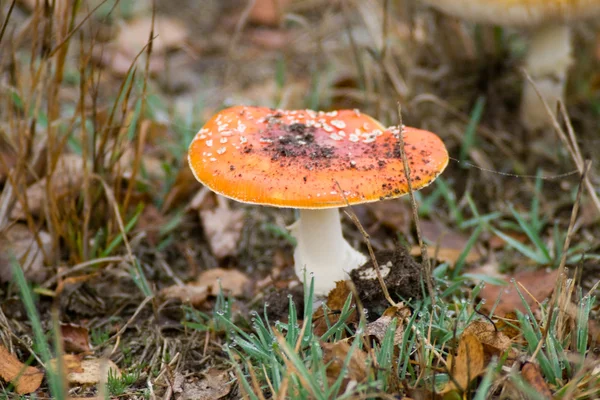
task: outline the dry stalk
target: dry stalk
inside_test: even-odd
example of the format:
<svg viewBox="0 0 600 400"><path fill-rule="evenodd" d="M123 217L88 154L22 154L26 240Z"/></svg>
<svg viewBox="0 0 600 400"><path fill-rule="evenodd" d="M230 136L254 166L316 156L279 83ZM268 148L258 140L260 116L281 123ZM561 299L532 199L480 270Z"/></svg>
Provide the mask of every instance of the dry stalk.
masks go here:
<svg viewBox="0 0 600 400"><path fill-rule="evenodd" d="M425 279L432 305L435 305L436 301L431 268L431 262L428 256L427 247L422 238L418 213L418 206L415 198L410 175L410 170L405 151L405 144L403 136L404 130L404 126L402 122L401 107L400 103L398 103L399 132L398 139L399 148L405 172L413 216L416 228L417 236L421 251L422 263L425 274Z"/></svg>
<svg viewBox="0 0 600 400"><path fill-rule="evenodd" d="M339 183L340 182L335 181L337 186L344 199L347 208L345 212L355 225L360 231L364 239L367 246L372 264L377 276L378 281L382 289L385 298L391 306L396 306L396 303L391 297L388 290L383 278L371 243L369 234L367 233L354 212L345 195ZM355 296L357 299L359 298Z"/></svg>

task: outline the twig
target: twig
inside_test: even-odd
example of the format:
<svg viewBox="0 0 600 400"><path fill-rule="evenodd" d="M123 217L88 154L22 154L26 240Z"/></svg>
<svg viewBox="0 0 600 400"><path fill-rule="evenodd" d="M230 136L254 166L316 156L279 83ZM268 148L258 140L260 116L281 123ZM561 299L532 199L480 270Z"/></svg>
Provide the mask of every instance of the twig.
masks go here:
<svg viewBox="0 0 600 400"><path fill-rule="evenodd" d="M12 13L16 0L13 0L10 6L4 22L0 31L0 42L1 42L8 24L9 19Z"/></svg>
<svg viewBox="0 0 600 400"><path fill-rule="evenodd" d="M418 213L418 206L416 202L412 185L409 166L405 151L405 144L403 136L404 132L404 126L402 122L401 107L400 103L398 103L399 132L398 139L399 148L403 165L411 202L411 206L419 244L421 251L422 262L425 272L425 279L432 305L436 305L435 295L431 270L431 262L428 256L427 247L422 238Z"/></svg>
<svg viewBox="0 0 600 400"><path fill-rule="evenodd" d="M147 296L138 307L134 313L121 329L111 337L108 339L103 343L102 344L109 342L116 338L119 338L126 330L133 321L139 314L145 306L147 304L155 297L152 296ZM115 345L113 349L110 354L112 355L115 351L117 346Z"/></svg>
<svg viewBox="0 0 600 400"><path fill-rule="evenodd" d="M385 298L390 304L390 305L395 307L397 304L391 297L388 290L383 278L372 246L370 241L370 237L363 227L348 201L340 185L336 180L336 184L346 204L347 210L343 210L346 214L360 231L364 239L367 246L372 264L377 276L377 278L382 289ZM355 296L357 298L359 297Z"/></svg>

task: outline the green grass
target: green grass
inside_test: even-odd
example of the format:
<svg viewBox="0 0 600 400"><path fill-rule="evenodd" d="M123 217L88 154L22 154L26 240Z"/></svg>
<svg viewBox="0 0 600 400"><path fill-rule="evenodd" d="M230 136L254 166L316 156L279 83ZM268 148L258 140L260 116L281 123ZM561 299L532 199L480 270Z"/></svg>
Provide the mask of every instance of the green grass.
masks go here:
<svg viewBox="0 0 600 400"><path fill-rule="evenodd" d="M27 313L30 323L31 323L34 336L34 347L39 354L46 367L46 377L51 395L57 399L66 399L66 390L63 385L63 381L61 377L63 372L59 367L57 372L50 367L50 361L53 357L45 334L41 322L33 297L33 293L26 280L21 267L15 259L11 257L11 263L14 280L19 289L22 301ZM53 331L53 336L57 338L57 333Z"/></svg>
<svg viewBox="0 0 600 400"><path fill-rule="evenodd" d="M211 329L223 332L226 342L223 347L237 373L240 386L249 398L261 398L255 393L258 389L273 396L282 395L292 399L328 399L375 395L397 387L399 381L413 385L429 387L434 379L436 387L442 387L449 379L446 373L432 373L432 365L438 354L446 356L450 342L477 316L473 308L475 292L472 298L459 298L455 296L459 291L453 292L434 307L427 301L412 304L413 313L408 321L394 320L389 326L381 343L374 341L364 335L366 323L364 317L356 324L349 324L348 319L354 310L351 294L347 299L336 323L327 322L327 330L320 336L315 333L311 322L314 302L311 288L305 289L305 308L300 315L290 296L288 300L288 317L286 322L268 320L267 307L260 313L253 311L248 319L231 313L231 301L220 295L212 323L208 321L209 316L200 314L194 310L188 309L186 326L202 330ZM323 343L336 343L342 340L350 340L350 347L338 376L332 377L327 370L328 366L322 362L325 349ZM365 362L366 380L346 387L343 378L348 375L353 352L364 350L369 347L373 348ZM405 333L400 345L394 345L394 335L398 324L403 324ZM415 352L422 354L423 365L413 365ZM420 372L423 368L426 372L423 379ZM489 386L489 380L482 383Z"/></svg>

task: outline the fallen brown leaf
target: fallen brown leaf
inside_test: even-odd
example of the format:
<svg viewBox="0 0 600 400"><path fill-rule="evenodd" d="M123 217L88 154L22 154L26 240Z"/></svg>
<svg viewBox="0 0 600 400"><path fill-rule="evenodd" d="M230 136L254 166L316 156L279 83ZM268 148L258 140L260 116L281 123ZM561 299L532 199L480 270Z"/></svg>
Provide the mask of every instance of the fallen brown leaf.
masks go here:
<svg viewBox="0 0 600 400"><path fill-rule="evenodd" d="M483 346L483 348L486 358L486 363L495 355L499 356L508 351L509 351L509 358L513 359L516 357L516 353L511 348L511 339L503 333L497 330L492 323L481 321L474 321L466 327L463 332L463 335L467 334L471 334L477 337L477 338Z"/></svg>
<svg viewBox="0 0 600 400"><path fill-rule="evenodd" d="M429 249L430 256L441 262L445 262L451 265L455 264L461 255L464 249L446 248L434 248L430 247ZM477 252L473 250L470 250L465 259L465 262L470 263L476 262L483 257ZM421 256L421 250L418 245L415 245L411 247L410 255L415 256Z"/></svg>
<svg viewBox="0 0 600 400"><path fill-rule="evenodd" d="M558 270L553 270L548 272L544 269L518 272L505 278L507 285L503 286L498 286L487 283L485 287L479 292L479 297L485 300L484 309L488 311L496 304L498 297L501 297L495 311L496 315L503 316L508 313L517 310L523 312L527 312L519 294L512 283L510 283L513 279L527 290L527 293L519 286L520 291L521 291L526 302L532 310L538 310L538 302L542 302L546 298L552 293L558 277Z"/></svg>
<svg viewBox="0 0 600 400"><path fill-rule="evenodd" d="M154 21L154 37L152 41L152 52L156 54L161 54L168 50L180 47L183 45L188 35L187 29L181 21L172 18L161 16L155 16ZM121 51L131 55L135 55L142 50L148 42L152 26L152 16L148 15L142 17L136 18L121 27L120 31L115 41Z"/></svg>
<svg viewBox="0 0 600 400"><path fill-rule="evenodd" d="M222 371L215 369L211 369L204 374L204 378L199 381L184 382L180 393L175 393L175 400L215 400L220 399L228 395L231 390L231 379L227 371Z"/></svg>
<svg viewBox="0 0 600 400"><path fill-rule="evenodd" d="M51 236L44 231L38 231L39 243L36 239L36 237L25 224L18 223L11 226L5 231L0 233L0 282L5 282L11 280L12 276L12 268L10 262L10 256L11 252L19 262L24 272L25 276L28 280L39 284L47 278L48 272L44 265L44 254L51 256L52 252L52 243Z"/></svg>
<svg viewBox="0 0 600 400"><path fill-rule="evenodd" d="M530 384L532 388L542 397L548 399L552 399L552 394L537 365L530 362L526 362L522 367L521 371L523 379Z"/></svg>
<svg viewBox="0 0 600 400"><path fill-rule="evenodd" d="M395 306L389 307L377 320L367 324L365 331L366 335L375 337L381 344L387 331L394 318L397 318L397 323L394 338L394 345L398 345L402 343L405 325L404 324L405 320L410 317L411 313L410 309L400 302Z"/></svg>
<svg viewBox="0 0 600 400"><path fill-rule="evenodd" d="M29 213L35 216L40 216L44 208L44 204L48 201L48 192L52 193L54 200L59 201L67 196L75 194L81 188L83 177L83 159L78 154L62 154L58 160L55 168L50 178L50 189L47 188L48 182L48 177L43 178L28 187L22 200L27 202L27 209ZM26 217L25 208L19 195L19 200L15 205L11 213L11 218L24 221Z"/></svg>
<svg viewBox="0 0 600 400"><path fill-rule="evenodd" d="M80 369L76 370L70 370L67 376L67 381L72 385L93 385L99 383L106 383L110 372L114 376L118 377L122 374L116 364L110 360L106 359L101 359L93 358L91 359L82 360L80 364Z"/></svg>
<svg viewBox="0 0 600 400"><path fill-rule="evenodd" d="M204 303L209 296L216 296L221 289L227 294L236 297L241 297L249 293L252 282L243 272L233 269L227 269L217 268L202 272L196 281L182 286L175 285L162 290L161 295L166 298L174 298L179 299L183 302L192 304L193 306L197 307Z"/></svg>
<svg viewBox="0 0 600 400"><path fill-rule="evenodd" d="M315 322L314 329L315 334L320 335L324 334L328 329L331 324L335 324L339 319L340 313L348 296L351 292L350 288L347 281L337 281L334 289L329 292L326 303L327 307L331 311L327 316L327 321L325 318L323 307L319 307L313 314L313 321ZM346 322L351 323L358 321L358 315L355 309L349 317ZM326 324L328 319L330 325Z"/></svg>
<svg viewBox="0 0 600 400"><path fill-rule="evenodd" d="M227 294L237 297L241 297L247 293L251 282L247 275L240 271L235 269L230 269L217 268L208 270L202 272L197 279L197 284L207 287L212 295L218 295L220 288Z"/></svg>
<svg viewBox="0 0 600 400"><path fill-rule="evenodd" d="M81 373L84 372L81 363L81 356L77 355L69 354L65 354L59 359L62 363L62 368L65 374L73 372ZM55 359L50 360L50 365L54 372L58 370L58 358L53 358Z"/></svg>
<svg viewBox="0 0 600 400"><path fill-rule="evenodd" d="M125 75L137 55L142 51L149 41L152 24L152 16L147 16L137 18L122 26L117 36L112 43L93 55L104 65L109 66L114 73L120 76ZM163 71L165 67L164 55L167 50L183 47L188 36L187 28L179 21L170 17L156 16L154 23L154 36L152 42L152 55L149 67L151 73L157 73Z"/></svg>
<svg viewBox="0 0 600 400"><path fill-rule="evenodd" d="M518 318L515 312L509 312L504 315L504 317L500 318L496 324L496 327L501 331L508 337L511 339L514 339L518 337L522 334L519 328L518 329L519 322Z"/></svg>
<svg viewBox="0 0 600 400"><path fill-rule="evenodd" d="M184 286L180 286L176 285L165 288L161 290L160 295L167 299L178 299L184 303L188 303L195 307L201 306L207 299L209 295L208 288L205 286L197 286L189 284Z"/></svg>
<svg viewBox="0 0 600 400"><path fill-rule="evenodd" d="M4 381L14 383L15 391L19 394L26 394L34 392L39 388L44 377L44 373L34 367L26 366L22 363L3 346L0 344L0 376Z"/></svg>
<svg viewBox="0 0 600 400"><path fill-rule="evenodd" d="M241 234L244 223L244 210L231 209L225 199L219 198L217 207L213 209L201 209L200 214L204 231L209 242L213 255L219 259L233 255L237 252L237 247Z"/></svg>
<svg viewBox="0 0 600 400"><path fill-rule="evenodd" d="M462 334L459 342L456 357L449 356L448 361L448 370L453 379L448 382L442 393L446 393L455 390L463 391L467 389L470 382L484 371L484 353L483 346L476 336L471 334Z"/></svg>
<svg viewBox="0 0 600 400"><path fill-rule="evenodd" d="M322 362L327 365L326 373L329 381L335 382L344 370L345 376L341 392L343 392L346 385L351 381L355 381L360 383L366 380L367 376L367 353L359 348L355 349L350 356L350 360L345 370L344 367L347 358L352 347L347 340L343 340L332 343L320 343L323 350L323 358Z"/></svg>
<svg viewBox="0 0 600 400"><path fill-rule="evenodd" d="M61 324L60 326L64 349L66 352L81 353L85 353L90 351L91 347L89 339L89 329L82 326L73 324Z"/></svg>

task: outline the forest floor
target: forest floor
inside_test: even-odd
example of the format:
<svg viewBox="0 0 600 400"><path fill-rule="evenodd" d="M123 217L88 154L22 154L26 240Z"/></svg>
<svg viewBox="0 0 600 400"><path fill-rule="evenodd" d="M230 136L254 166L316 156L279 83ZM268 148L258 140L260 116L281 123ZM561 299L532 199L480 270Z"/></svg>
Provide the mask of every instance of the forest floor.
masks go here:
<svg viewBox="0 0 600 400"><path fill-rule="evenodd" d="M47 1L21 0L0 2L0 398L229 399L428 398L600 398L600 310L600 212L589 191L600 188L598 161L600 106L600 25L597 21L573 27L574 53L564 105L556 128L527 132L519 118L528 32L464 23L411 1L267 1L215 0L174 2L141 0ZM343 213L344 235L351 245L367 254L370 245L379 264L395 270L384 280L392 299L375 282L340 282L326 300L318 297L294 274L294 240L286 228L294 222L295 211L243 204L219 197L196 181L188 165L187 146L207 120L222 108L239 104L314 110L358 109L388 126L398 124L398 103L404 124L437 133L452 157L444 173L431 185L415 194L419 221L415 221L409 196L350 208L359 224ZM422 257L418 236L428 245L428 257ZM430 267L433 287L424 284ZM585 159L593 162L584 177Z"/></svg>

